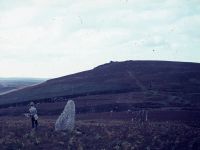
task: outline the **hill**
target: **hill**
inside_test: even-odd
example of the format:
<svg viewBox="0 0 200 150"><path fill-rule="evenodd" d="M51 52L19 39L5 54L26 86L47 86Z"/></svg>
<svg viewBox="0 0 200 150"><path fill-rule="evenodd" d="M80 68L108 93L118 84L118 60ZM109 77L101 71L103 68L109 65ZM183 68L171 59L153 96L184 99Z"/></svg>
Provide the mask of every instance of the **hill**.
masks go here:
<svg viewBox="0 0 200 150"><path fill-rule="evenodd" d="M91 70L86 71L49 80L38 85L33 86L2 95L0 95L0 105L33 101L56 101L74 97L78 103L83 102L79 99L89 100L93 101L94 105L98 104L103 106L104 108L110 106L108 104L118 103L124 106L131 103L135 106L139 105L144 108L146 104L151 107L171 106L176 107L186 107L199 108L200 104L200 64L196 63L177 62L159 61L126 61L122 62L111 62L97 67Z"/></svg>

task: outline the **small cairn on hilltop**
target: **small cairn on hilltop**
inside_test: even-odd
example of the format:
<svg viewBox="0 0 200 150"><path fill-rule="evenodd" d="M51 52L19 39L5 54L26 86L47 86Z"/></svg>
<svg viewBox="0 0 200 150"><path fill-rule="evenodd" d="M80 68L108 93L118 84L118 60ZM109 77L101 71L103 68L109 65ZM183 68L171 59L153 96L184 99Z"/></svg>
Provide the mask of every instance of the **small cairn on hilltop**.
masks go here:
<svg viewBox="0 0 200 150"><path fill-rule="evenodd" d="M63 111L57 120L55 124L55 131L59 131L66 130L72 132L74 128L75 120L75 104L73 100L69 100L66 105Z"/></svg>

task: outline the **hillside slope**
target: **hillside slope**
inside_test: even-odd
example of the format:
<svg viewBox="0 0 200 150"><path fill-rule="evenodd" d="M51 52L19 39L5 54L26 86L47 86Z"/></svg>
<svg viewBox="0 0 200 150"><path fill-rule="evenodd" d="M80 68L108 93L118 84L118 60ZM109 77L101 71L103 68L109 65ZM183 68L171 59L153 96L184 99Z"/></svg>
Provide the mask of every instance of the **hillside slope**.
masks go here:
<svg viewBox="0 0 200 150"><path fill-rule="evenodd" d="M17 103L25 101L44 99L53 98L62 96L69 97L74 97L86 95L103 94L119 93L134 92L138 92L150 99L158 99L163 96L163 93L168 96L167 99L169 101L175 101L178 103L182 103L189 104L187 103L199 104L200 94L200 64L196 63L173 62L163 61L125 61L123 62L111 62L97 67L91 70L78 73L62 77L49 80L41 84L16 91L4 95L0 95L0 104L6 104Z"/></svg>

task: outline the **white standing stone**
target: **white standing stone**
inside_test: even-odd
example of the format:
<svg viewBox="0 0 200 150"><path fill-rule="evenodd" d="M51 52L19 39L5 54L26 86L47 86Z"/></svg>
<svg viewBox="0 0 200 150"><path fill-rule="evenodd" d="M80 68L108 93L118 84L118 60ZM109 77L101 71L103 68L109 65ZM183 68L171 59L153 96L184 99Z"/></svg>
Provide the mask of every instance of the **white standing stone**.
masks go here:
<svg viewBox="0 0 200 150"><path fill-rule="evenodd" d="M57 131L64 130L73 131L75 122L75 104L73 100L69 100L66 105L63 111L57 120L55 124L55 130Z"/></svg>

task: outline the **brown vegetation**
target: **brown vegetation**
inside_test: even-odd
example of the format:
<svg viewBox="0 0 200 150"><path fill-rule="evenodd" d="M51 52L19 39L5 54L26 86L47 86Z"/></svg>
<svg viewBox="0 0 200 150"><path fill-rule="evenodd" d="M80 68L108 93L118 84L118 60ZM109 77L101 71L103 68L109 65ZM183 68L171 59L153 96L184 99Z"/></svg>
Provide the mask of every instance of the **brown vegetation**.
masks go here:
<svg viewBox="0 0 200 150"><path fill-rule="evenodd" d="M200 147L200 130L199 126L191 126L195 124L187 124L179 121L151 122L146 122L142 123L137 121L111 120L82 120L78 119L76 123L76 128L73 133L61 132L54 132L54 124L57 116L52 117L40 117L40 124L39 128L36 132L31 130L30 120L20 117L1 117L0 125L0 144L1 150L34 150L38 149L45 150L47 149L56 150L72 149L73 150L113 150L141 150L162 149L167 150L171 149L178 150L198 150Z"/></svg>

